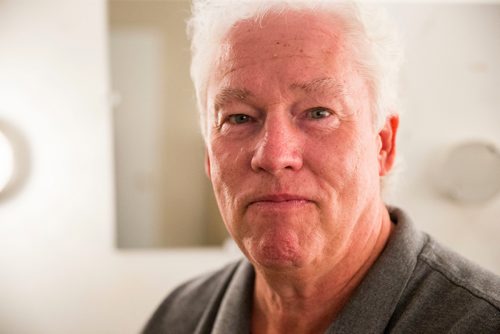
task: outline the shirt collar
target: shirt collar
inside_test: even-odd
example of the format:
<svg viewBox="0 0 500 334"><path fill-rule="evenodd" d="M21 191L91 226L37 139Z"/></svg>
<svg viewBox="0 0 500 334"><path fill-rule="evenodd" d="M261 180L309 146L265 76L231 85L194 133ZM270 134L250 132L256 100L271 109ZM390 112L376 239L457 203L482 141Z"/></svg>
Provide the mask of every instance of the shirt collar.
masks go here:
<svg viewBox="0 0 500 334"><path fill-rule="evenodd" d="M215 334L238 333L249 333L250 329L251 313L254 285L255 272L251 264L246 260L242 260L237 269L228 287L217 314L211 333Z"/></svg>
<svg viewBox="0 0 500 334"><path fill-rule="evenodd" d="M395 225L391 235L385 248L353 295L327 331L327 333L383 333L407 284L417 263L417 259L428 237L423 233L418 231L404 212L396 208L388 208L392 221Z"/></svg>

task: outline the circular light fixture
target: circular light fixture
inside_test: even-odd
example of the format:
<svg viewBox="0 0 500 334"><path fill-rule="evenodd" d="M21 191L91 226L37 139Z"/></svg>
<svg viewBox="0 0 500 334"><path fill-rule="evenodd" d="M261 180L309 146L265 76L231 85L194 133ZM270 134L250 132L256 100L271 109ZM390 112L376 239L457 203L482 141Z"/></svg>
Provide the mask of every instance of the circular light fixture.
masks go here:
<svg viewBox="0 0 500 334"><path fill-rule="evenodd" d="M500 152L493 144L484 142L467 142L456 146L451 149L440 167L436 181L439 188L447 197L457 202L464 203L483 203L495 197L500 190Z"/></svg>
<svg viewBox="0 0 500 334"><path fill-rule="evenodd" d="M6 136L0 131L0 194L6 189L10 182L13 176L14 170L14 155L12 146L10 142Z"/></svg>

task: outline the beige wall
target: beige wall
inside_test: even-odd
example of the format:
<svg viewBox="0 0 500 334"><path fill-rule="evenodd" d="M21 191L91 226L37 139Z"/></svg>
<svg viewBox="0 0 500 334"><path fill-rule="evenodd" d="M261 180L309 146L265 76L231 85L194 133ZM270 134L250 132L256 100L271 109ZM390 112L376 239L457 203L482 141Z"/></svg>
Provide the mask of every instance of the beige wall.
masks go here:
<svg viewBox="0 0 500 334"><path fill-rule="evenodd" d="M189 76L190 47L187 39L185 23L190 11L190 3L186 1L112 1L109 6L111 83L118 102L114 109L114 128L118 246L123 247L164 247L220 245L227 236L218 214L212 214L215 205L208 180L204 174L203 163L204 148L199 129L194 92Z"/></svg>
<svg viewBox="0 0 500 334"><path fill-rule="evenodd" d="M115 233L112 135L107 56L107 34L105 4L103 0L5 0L0 2L0 121L18 130L25 137L31 162L30 174L24 186L14 196L0 200L0 333L82 333L136 333L165 293L181 281L196 274L219 266L235 256L222 250L214 249L120 251L114 247ZM419 13L414 9L397 11L402 23L412 32L409 41L424 43L411 46L409 67L406 73L407 112L403 119L400 146L406 158L407 172L397 201L415 216L418 224L469 257L500 274L500 249L498 245L500 204L498 198L482 207L458 208L435 195L426 183L426 169L431 168L434 149L464 137L481 136L500 144L498 128L499 47L490 40L497 36L499 11L497 7L478 12L467 8L459 9L454 19L464 30L443 25L438 11L430 10ZM479 73L468 66L477 59L485 62L487 71ZM450 30L460 39L453 39L450 47L441 36ZM427 70L434 61L441 74L429 77Z"/></svg>

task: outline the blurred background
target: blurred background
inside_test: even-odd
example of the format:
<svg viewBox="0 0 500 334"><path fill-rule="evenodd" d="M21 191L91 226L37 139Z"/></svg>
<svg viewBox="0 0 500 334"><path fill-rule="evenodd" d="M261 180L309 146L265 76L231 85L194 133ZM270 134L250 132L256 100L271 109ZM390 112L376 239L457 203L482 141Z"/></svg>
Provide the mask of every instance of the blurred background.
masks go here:
<svg viewBox="0 0 500 334"><path fill-rule="evenodd" d="M203 168L203 143L199 133L193 91L188 74L189 50L184 24L190 10L188 1L24 0L0 0L0 197L0 333L137 333L165 295L182 280L218 267L240 256L228 243ZM417 225L440 241L492 271L500 275L500 162L500 1L466 3L451 2L391 3L386 7L402 33L407 55L401 78L402 108L397 185L386 201L406 209Z"/></svg>

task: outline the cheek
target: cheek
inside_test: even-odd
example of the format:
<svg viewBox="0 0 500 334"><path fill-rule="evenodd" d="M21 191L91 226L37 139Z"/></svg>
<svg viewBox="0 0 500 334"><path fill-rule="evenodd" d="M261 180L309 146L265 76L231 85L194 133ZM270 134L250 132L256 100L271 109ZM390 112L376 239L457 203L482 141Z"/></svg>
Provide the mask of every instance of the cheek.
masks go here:
<svg viewBox="0 0 500 334"><path fill-rule="evenodd" d="M365 184L371 179L375 179L378 177L377 158L372 144L365 138L361 138L338 132L335 136L327 138L319 143L317 142L313 143L307 151L307 159L310 167L319 178L325 182L324 187L333 191L339 195L350 197L357 197L358 188L360 188L361 184Z"/></svg>
<svg viewBox="0 0 500 334"><path fill-rule="evenodd" d="M229 203L229 199L231 196L231 191L230 186L233 172L230 167L229 167L218 159L211 159L211 180L214 191L218 202L220 207L227 207Z"/></svg>
<svg viewBox="0 0 500 334"><path fill-rule="evenodd" d="M244 149L239 146L238 147L225 141L215 141L210 145L209 154L211 176L211 180L217 199L222 210L226 211L236 204L234 204L235 197L241 189L242 185L245 181L245 174L248 169L249 164L248 154ZM226 215L227 211L221 214Z"/></svg>
<svg viewBox="0 0 500 334"><path fill-rule="evenodd" d="M211 165L212 175L211 180L213 189L222 219L227 229L232 236L233 234L233 229L230 223L233 222L236 215L236 210L233 199L233 191L231 185L231 176L232 171L221 168L225 165L220 163L222 162L217 159L211 159Z"/></svg>
<svg viewBox="0 0 500 334"><path fill-rule="evenodd" d="M210 162L211 174L211 180L215 189L220 185L223 185L229 183L233 176L236 171L233 164L227 164L230 160L226 153L225 156L213 155Z"/></svg>
<svg viewBox="0 0 500 334"><path fill-rule="evenodd" d="M251 154L249 149L250 145L246 143L243 145L236 141L223 138L214 139L210 146L210 155L211 167L216 169L216 170L220 175L222 179L227 179L234 178L238 174L246 171L250 165L250 158Z"/></svg>
<svg viewBox="0 0 500 334"><path fill-rule="evenodd" d="M329 178L337 179L336 182L340 182L353 173L355 173L358 166L361 154L359 147L355 146L355 141L345 138L347 137L340 134L338 135L329 136L320 142L315 142L308 145L309 149L304 153L307 154L306 159L313 170L316 170L319 176L323 175Z"/></svg>
<svg viewBox="0 0 500 334"><path fill-rule="evenodd" d="M376 152L376 146L374 142L369 141L365 141L363 146L360 146L357 150L355 155L352 168L353 172L351 179L354 187L358 189L356 196L358 200L365 197L371 197L375 191L376 192L379 187L379 175L378 160Z"/></svg>

